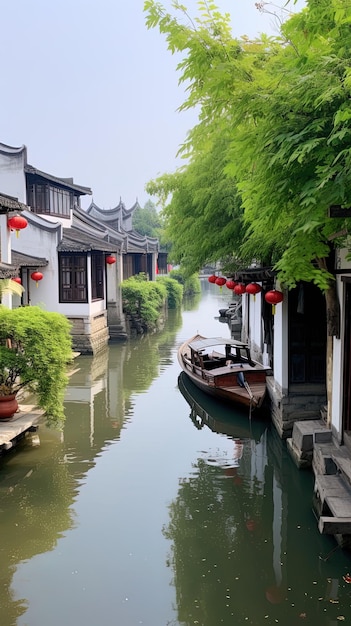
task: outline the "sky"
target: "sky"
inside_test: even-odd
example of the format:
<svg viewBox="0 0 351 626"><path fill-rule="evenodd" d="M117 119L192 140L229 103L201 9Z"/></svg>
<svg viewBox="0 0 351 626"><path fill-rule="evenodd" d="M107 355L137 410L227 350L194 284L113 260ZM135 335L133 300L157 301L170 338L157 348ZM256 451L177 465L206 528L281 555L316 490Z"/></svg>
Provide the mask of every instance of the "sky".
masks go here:
<svg viewBox="0 0 351 626"><path fill-rule="evenodd" d="M145 25L144 0L61 0L55 3L44 0L7 0L2 4L1 17L2 52L1 75L2 94L0 142L12 146L27 146L29 163L35 167L58 177L73 177L75 183L92 188L93 202L106 209L116 206L121 198L128 209L138 200L142 207L149 198L145 190L146 183L164 173L173 171L183 163L177 153L188 132L196 123L196 112L177 112L185 98L183 88L178 85L179 75L175 68L180 59L169 52L164 38L157 29L148 30ZM234 37L245 34L252 37L262 32L278 33L273 17L259 12L253 0L216 0L219 11L230 13ZM197 0L182 0L193 17L197 12ZM171 10L172 0L160 1L167 10ZM89 206L92 197L82 199L83 206Z"/></svg>

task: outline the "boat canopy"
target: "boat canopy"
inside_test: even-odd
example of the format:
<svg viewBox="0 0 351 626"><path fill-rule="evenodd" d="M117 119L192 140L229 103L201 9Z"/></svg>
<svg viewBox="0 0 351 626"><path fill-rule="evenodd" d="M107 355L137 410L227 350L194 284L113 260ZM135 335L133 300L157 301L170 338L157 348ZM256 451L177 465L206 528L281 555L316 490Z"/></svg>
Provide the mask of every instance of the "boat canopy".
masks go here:
<svg viewBox="0 0 351 626"><path fill-rule="evenodd" d="M191 349L196 352L212 347L212 346L223 345L233 346L240 349L248 349L248 344L232 339L225 338L219 337L211 338L196 339L192 341L188 344Z"/></svg>

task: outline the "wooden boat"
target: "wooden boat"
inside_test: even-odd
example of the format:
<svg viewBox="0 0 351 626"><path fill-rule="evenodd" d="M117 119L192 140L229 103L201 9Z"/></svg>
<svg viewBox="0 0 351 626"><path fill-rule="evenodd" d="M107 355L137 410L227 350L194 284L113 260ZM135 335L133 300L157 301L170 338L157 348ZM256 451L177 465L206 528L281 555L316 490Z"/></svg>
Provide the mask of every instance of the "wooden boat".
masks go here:
<svg viewBox="0 0 351 626"><path fill-rule="evenodd" d="M261 407L266 393L266 377L268 368L251 359L249 348L248 344L232 339L228 339L220 337L206 338L200 335L196 335L179 346L178 352L178 360L181 367L194 384L206 393L222 400L248 407L252 410Z"/></svg>
<svg viewBox="0 0 351 626"><path fill-rule="evenodd" d="M179 375L178 380L178 388L190 407L190 417L196 428L200 430L205 426L215 433L224 434L231 438L235 439L239 438L243 440L250 439L259 442L267 427L267 420L258 418L254 420L249 419L246 408L239 405L234 406L224 402L218 402L215 398L200 390L189 378L183 370Z"/></svg>

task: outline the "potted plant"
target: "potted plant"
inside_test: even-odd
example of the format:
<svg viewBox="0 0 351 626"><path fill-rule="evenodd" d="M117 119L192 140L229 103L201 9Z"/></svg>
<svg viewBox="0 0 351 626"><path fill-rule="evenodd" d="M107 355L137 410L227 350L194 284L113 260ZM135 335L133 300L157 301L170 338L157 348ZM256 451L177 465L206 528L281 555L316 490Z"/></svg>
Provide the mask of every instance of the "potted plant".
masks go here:
<svg viewBox="0 0 351 626"><path fill-rule="evenodd" d="M0 305L0 408L10 397L12 404L12 416L18 408L16 395L21 390L26 390L35 394L38 406L44 410L49 424L60 425L64 417L63 404L63 399L67 381L67 365L72 359L72 347L70 329L70 325L66 317L58 313L45 311L37 306L20 307L12 310Z"/></svg>

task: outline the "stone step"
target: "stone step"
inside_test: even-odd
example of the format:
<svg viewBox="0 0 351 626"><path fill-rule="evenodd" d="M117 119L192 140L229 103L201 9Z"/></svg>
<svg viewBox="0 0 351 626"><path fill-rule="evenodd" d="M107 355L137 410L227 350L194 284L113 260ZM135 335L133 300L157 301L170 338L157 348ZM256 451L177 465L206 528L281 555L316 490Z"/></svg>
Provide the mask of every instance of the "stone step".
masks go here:
<svg viewBox="0 0 351 626"><path fill-rule="evenodd" d="M321 534L340 535L351 535L351 517L342 518L336 517L320 516L318 523L318 527Z"/></svg>
<svg viewBox="0 0 351 626"><path fill-rule="evenodd" d="M338 473L338 469L333 458L333 457L337 452L337 448L333 442L329 442L325 443L321 443L315 444L313 451L313 455L312 466L315 474L325 474L329 475Z"/></svg>
<svg viewBox="0 0 351 626"><path fill-rule="evenodd" d="M341 448L332 453L332 458L340 474L351 489L351 459L348 452L343 448Z"/></svg>
<svg viewBox="0 0 351 626"><path fill-rule="evenodd" d="M292 437L295 446L299 449L305 452L309 451L313 451L314 446L319 443L332 442L332 434L331 429L328 428L323 420L319 419L315 419L313 420L308 420L296 421L293 426Z"/></svg>
<svg viewBox="0 0 351 626"><path fill-rule="evenodd" d="M125 327L121 324L117 324L115 325L110 325L109 328L109 337L110 341L123 341L129 338L126 332Z"/></svg>
<svg viewBox="0 0 351 626"><path fill-rule="evenodd" d="M329 513L331 516L339 518L347 518L351 517L351 489L339 474L335 474L333 475L316 475L315 480L314 493L321 505L321 516Z"/></svg>

